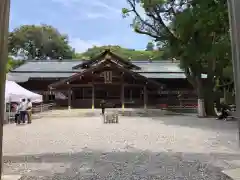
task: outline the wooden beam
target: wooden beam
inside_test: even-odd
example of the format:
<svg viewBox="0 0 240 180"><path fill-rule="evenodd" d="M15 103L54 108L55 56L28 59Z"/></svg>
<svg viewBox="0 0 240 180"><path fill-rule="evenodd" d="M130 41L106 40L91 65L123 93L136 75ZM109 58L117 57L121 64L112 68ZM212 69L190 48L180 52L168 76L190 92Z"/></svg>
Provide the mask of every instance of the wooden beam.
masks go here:
<svg viewBox="0 0 240 180"><path fill-rule="evenodd" d="M3 133L3 125L5 118L5 93L6 73L6 67L8 59L8 42L9 24L10 4L10 0L1 0L0 3L0 28L1 26L0 35L0 122L0 148L0 179L2 179L2 151Z"/></svg>
<svg viewBox="0 0 240 180"><path fill-rule="evenodd" d="M71 88L69 88L68 91L68 108L70 111L71 107L71 96L72 92L71 94Z"/></svg>
<svg viewBox="0 0 240 180"><path fill-rule="evenodd" d="M92 87L92 84L69 84L69 87L73 88L74 87Z"/></svg>
<svg viewBox="0 0 240 180"><path fill-rule="evenodd" d="M125 107L125 101L124 103L125 99L125 95L124 92L125 88L124 83L121 88L121 99L122 109L126 108Z"/></svg>
<svg viewBox="0 0 240 180"><path fill-rule="evenodd" d="M144 89L144 109L147 109L147 103L148 99L147 88L145 84Z"/></svg>
<svg viewBox="0 0 240 180"><path fill-rule="evenodd" d="M92 86L92 109L96 108L95 107L95 88L93 84Z"/></svg>

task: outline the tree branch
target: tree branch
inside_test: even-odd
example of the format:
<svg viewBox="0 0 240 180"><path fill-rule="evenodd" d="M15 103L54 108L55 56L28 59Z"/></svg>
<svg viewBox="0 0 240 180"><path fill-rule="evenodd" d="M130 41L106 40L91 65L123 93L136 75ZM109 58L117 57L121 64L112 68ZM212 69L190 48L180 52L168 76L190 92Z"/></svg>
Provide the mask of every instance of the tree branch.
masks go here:
<svg viewBox="0 0 240 180"><path fill-rule="evenodd" d="M133 12L135 15L137 20L139 20L141 24L146 26L151 29L155 32L155 34L148 31L140 30L141 29L136 29L137 34L138 33L147 35L152 37L156 39L157 40L162 40L166 38L167 37L163 38L161 32L160 33L160 28L158 28L151 24L146 21L148 20L144 20L138 12L137 13L136 6L136 0L127 0L131 8L132 9L128 12ZM154 8L149 8L151 9L146 15L153 19L154 22L152 23L155 23L155 21L160 24L167 34L167 35L176 40L178 40L177 38L166 25L163 20L160 14L161 10L159 7L158 9L156 5Z"/></svg>

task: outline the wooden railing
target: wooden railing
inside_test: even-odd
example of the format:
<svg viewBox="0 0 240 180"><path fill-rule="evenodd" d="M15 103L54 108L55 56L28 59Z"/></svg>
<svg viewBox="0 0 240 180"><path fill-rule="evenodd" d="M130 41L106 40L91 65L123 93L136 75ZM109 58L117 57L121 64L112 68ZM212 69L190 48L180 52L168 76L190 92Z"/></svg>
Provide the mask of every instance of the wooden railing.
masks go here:
<svg viewBox="0 0 240 180"><path fill-rule="evenodd" d="M32 113L37 113L46 111L51 110L56 106L56 103L49 103L47 104L42 104L34 106L32 111L34 112Z"/></svg>

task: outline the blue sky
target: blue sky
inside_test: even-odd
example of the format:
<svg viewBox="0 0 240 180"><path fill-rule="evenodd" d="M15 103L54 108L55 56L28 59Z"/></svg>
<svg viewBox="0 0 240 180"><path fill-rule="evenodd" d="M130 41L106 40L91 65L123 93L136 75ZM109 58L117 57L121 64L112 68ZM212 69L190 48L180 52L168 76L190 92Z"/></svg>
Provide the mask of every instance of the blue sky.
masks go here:
<svg viewBox="0 0 240 180"><path fill-rule="evenodd" d="M48 24L54 26L62 33L68 34L70 40L70 44L75 48L77 52L82 52L94 45L100 46L101 45L118 45L129 48L140 49L145 49L147 42L151 40L149 37L137 34L133 32L130 26L131 20L130 18L126 19L122 19L121 8L127 7L126 0L11 0L11 6L10 29L11 30L21 25L28 24Z"/></svg>

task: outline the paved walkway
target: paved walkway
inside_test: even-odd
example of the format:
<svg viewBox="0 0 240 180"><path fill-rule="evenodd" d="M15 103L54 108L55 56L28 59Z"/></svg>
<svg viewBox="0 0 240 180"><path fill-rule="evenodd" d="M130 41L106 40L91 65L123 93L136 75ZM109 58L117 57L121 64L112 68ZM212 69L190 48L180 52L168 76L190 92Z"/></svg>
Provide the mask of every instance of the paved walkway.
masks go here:
<svg viewBox="0 0 240 180"><path fill-rule="evenodd" d="M13 124L4 126L4 145L3 149L4 155L4 174L21 174L23 180L32 179L114 179L172 179L206 179L210 180L229 179L221 173L221 169L240 167L240 155L237 143L237 129L236 122L224 122L211 119L200 119L190 116L168 115L145 117L129 116L120 116L120 124L103 124L102 119L98 116L89 116L53 118L49 114L48 118L42 118L34 120L32 125L23 125L17 126Z"/></svg>

